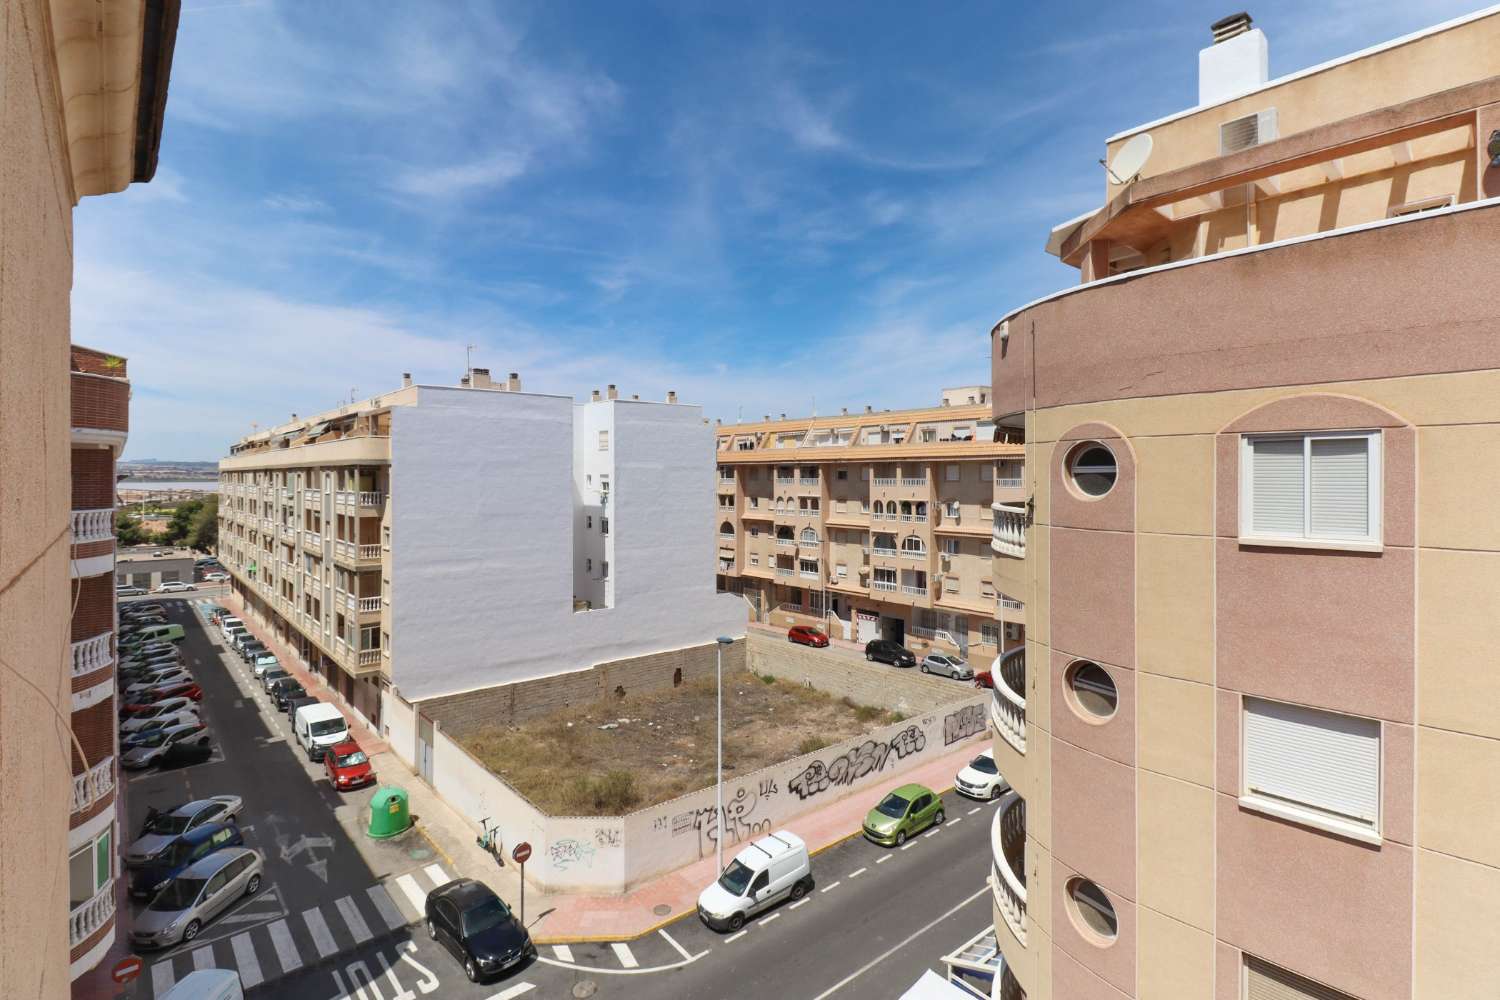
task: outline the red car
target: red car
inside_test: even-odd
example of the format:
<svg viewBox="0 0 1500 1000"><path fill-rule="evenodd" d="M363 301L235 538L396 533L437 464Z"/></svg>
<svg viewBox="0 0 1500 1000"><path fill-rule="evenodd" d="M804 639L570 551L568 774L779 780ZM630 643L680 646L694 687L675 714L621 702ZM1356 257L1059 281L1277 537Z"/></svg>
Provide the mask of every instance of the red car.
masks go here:
<svg viewBox="0 0 1500 1000"><path fill-rule="evenodd" d="M342 790L358 787L374 782L376 777L367 755L354 740L347 740L334 746L324 755L325 767L330 784L337 789Z"/></svg>
<svg viewBox="0 0 1500 1000"><path fill-rule="evenodd" d="M792 626L788 632L788 641L795 643L820 648L829 646L829 638L818 629L810 626Z"/></svg>
<svg viewBox="0 0 1500 1000"><path fill-rule="evenodd" d="M179 682L150 689L137 699L122 706L120 713L122 717L135 714L163 700L179 697L187 698L195 702L201 702L203 695L201 688L196 682Z"/></svg>
<svg viewBox="0 0 1500 1000"><path fill-rule="evenodd" d="M975 688L984 689L993 689L993 679L991 671L986 670L974 673L973 684Z"/></svg>

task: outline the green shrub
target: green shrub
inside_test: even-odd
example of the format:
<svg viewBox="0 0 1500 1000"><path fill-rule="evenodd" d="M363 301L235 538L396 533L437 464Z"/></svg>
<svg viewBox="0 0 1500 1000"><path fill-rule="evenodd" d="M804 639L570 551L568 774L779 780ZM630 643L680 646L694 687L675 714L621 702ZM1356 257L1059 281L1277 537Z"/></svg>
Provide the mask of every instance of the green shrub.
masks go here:
<svg viewBox="0 0 1500 1000"><path fill-rule="evenodd" d="M885 710L874 706L864 705L857 705L854 710L856 720L862 723L867 723L882 717L886 714Z"/></svg>
<svg viewBox="0 0 1500 1000"><path fill-rule="evenodd" d="M814 736L803 739L798 747L798 755L803 755L813 753L825 748L829 745L826 739Z"/></svg>
<svg viewBox="0 0 1500 1000"><path fill-rule="evenodd" d="M776 683L776 677L769 674L759 674L755 675L766 685L772 685Z"/></svg>

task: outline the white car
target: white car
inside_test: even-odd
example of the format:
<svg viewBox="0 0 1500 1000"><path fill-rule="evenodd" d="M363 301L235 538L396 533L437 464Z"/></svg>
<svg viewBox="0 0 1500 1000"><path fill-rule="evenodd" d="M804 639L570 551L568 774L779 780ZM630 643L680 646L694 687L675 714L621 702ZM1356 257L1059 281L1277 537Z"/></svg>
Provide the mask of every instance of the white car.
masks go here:
<svg viewBox="0 0 1500 1000"><path fill-rule="evenodd" d="M984 750L959 771L955 779L955 791L973 799L990 800L997 798L1010 788L1008 781L998 771L993 756L993 749L989 748Z"/></svg>
<svg viewBox="0 0 1500 1000"><path fill-rule="evenodd" d="M280 668L279 660L273 654L264 654L256 658L253 665L253 670L255 678L259 681L268 671Z"/></svg>
<svg viewBox="0 0 1500 1000"><path fill-rule="evenodd" d="M202 722L195 708L183 707L170 712L158 714L143 718L139 717L131 718L121 726L121 735L125 736L135 732L146 731L155 728L168 728Z"/></svg>
<svg viewBox="0 0 1500 1000"><path fill-rule="evenodd" d="M192 584L181 581L169 581L161 584L151 592L157 594L186 592L195 591L196 587Z"/></svg>
<svg viewBox="0 0 1500 1000"><path fill-rule="evenodd" d="M123 585L116 588L117 597L127 597L142 596L148 593L144 588L132 585Z"/></svg>
<svg viewBox="0 0 1500 1000"><path fill-rule="evenodd" d="M204 580L208 582L224 582L230 580L230 575L226 572L214 572L205 574Z"/></svg>
<svg viewBox="0 0 1500 1000"><path fill-rule="evenodd" d="M178 669L162 674L154 674L150 680L133 683L126 688L124 693L128 698L133 697L153 687L170 684L190 682L194 679L186 670Z"/></svg>

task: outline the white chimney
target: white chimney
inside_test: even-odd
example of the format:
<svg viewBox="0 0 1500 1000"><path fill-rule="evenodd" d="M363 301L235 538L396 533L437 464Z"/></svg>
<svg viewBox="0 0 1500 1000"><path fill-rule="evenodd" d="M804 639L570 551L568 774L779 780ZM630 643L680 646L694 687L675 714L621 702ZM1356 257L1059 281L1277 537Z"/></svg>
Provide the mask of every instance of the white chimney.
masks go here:
<svg viewBox="0 0 1500 1000"><path fill-rule="evenodd" d="M1199 106L1211 105L1254 89L1266 83L1269 78L1268 41L1261 30L1253 28L1250 15L1240 12L1215 22L1211 27L1215 43L1199 52Z"/></svg>
<svg viewBox="0 0 1500 1000"><path fill-rule="evenodd" d="M521 391L521 380L518 372L511 372L508 376L506 384L506 388L510 391L515 392Z"/></svg>
<svg viewBox="0 0 1500 1000"><path fill-rule="evenodd" d="M412 386L412 378L411 373L407 372L402 374L402 382L403 388Z"/></svg>
<svg viewBox="0 0 1500 1000"><path fill-rule="evenodd" d="M614 400L618 398L617 386L614 384L609 384L607 387L607 398L610 400Z"/></svg>
<svg viewBox="0 0 1500 1000"><path fill-rule="evenodd" d="M471 368L469 375L469 384L472 388L483 389L493 388L493 383L489 369L485 368Z"/></svg>

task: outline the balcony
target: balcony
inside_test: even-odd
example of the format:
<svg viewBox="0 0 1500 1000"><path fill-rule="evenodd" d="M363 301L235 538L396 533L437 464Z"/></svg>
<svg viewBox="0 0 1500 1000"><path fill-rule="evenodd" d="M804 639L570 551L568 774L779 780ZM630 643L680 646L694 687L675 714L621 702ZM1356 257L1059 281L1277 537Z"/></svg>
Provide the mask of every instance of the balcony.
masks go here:
<svg viewBox="0 0 1500 1000"><path fill-rule="evenodd" d="M72 541L76 544L113 540L114 536L114 523L115 509L110 507L97 509L72 511L71 519Z"/></svg>
<svg viewBox="0 0 1500 1000"><path fill-rule="evenodd" d="M992 666L993 688L991 702L991 715L996 731L1019 753L1024 755L1026 751L1025 684L1025 646L1020 646L997 657Z"/></svg>
<svg viewBox="0 0 1500 1000"><path fill-rule="evenodd" d="M377 543L375 544L362 544L358 546L358 558L363 561L378 561L381 557L381 546Z"/></svg>
<svg viewBox="0 0 1500 1000"><path fill-rule="evenodd" d="M902 477L899 484L904 487L908 487L925 488L928 484L928 479L925 477Z"/></svg>
<svg viewBox="0 0 1500 1000"><path fill-rule="evenodd" d="M776 575L790 577L794 575L795 570L789 567L776 566L775 571Z"/></svg>
<svg viewBox="0 0 1500 1000"><path fill-rule="evenodd" d="M382 598L378 596L371 597L359 597L357 600L357 610L362 613L380 612Z"/></svg>
<svg viewBox="0 0 1500 1000"><path fill-rule="evenodd" d="M925 560L929 553L924 549L915 550L913 549L903 549L900 556L905 559L920 560Z"/></svg>
<svg viewBox="0 0 1500 1000"><path fill-rule="evenodd" d="M995 812L991 827L992 869L991 883L995 902L1009 930L1023 947L1028 943L1027 894L1025 876L1025 802L1013 789L1003 796Z"/></svg>
<svg viewBox="0 0 1500 1000"><path fill-rule="evenodd" d="M129 427L129 402L131 387L125 376L125 370L123 366L115 370L118 374L106 374L74 370L71 374L71 427L74 440L114 444L122 444Z"/></svg>
<svg viewBox="0 0 1500 1000"><path fill-rule="evenodd" d="M72 643L71 676L78 677L109 666L114 662L111 647L112 632L105 632L92 638Z"/></svg>
<svg viewBox="0 0 1500 1000"><path fill-rule="evenodd" d="M870 583L870 589L888 592L897 592L900 586L895 581L891 581L879 579L873 579Z"/></svg>
<svg viewBox="0 0 1500 1000"><path fill-rule="evenodd" d="M357 493L357 505L362 508L378 508L384 503L385 495L383 492L375 491L366 491Z"/></svg>
<svg viewBox="0 0 1500 1000"><path fill-rule="evenodd" d="M992 550L999 554L1023 559L1026 554L1026 540L1027 512L1025 506L995 503L991 505L994 513L994 521L992 537Z"/></svg>
<svg viewBox="0 0 1500 1000"><path fill-rule="evenodd" d="M820 481L818 477L804 477L799 478L798 482L801 487L816 487L819 485Z"/></svg>
<svg viewBox="0 0 1500 1000"><path fill-rule="evenodd" d="M109 921L114 914L116 905L114 879L110 877L102 888L91 899L70 912L69 921L69 939L70 949L82 944Z"/></svg>
<svg viewBox="0 0 1500 1000"><path fill-rule="evenodd" d="M899 551L894 548L888 548L879 546L873 547L873 555L893 558L899 556Z"/></svg>
<svg viewBox="0 0 1500 1000"><path fill-rule="evenodd" d="M303 541L304 547L309 547L321 549L322 545L322 538L320 532L308 531L303 531Z"/></svg>
<svg viewBox="0 0 1500 1000"><path fill-rule="evenodd" d="M806 570L799 570L799 577L816 580L820 577L819 571L815 570L810 571Z"/></svg>
<svg viewBox="0 0 1500 1000"><path fill-rule="evenodd" d="M877 487L894 487L898 485L900 481L897 477L874 477L872 480L873 485Z"/></svg>
<svg viewBox="0 0 1500 1000"><path fill-rule="evenodd" d="M115 758L111 755L84 772L73 777L72 813L76 814L85 811L114 789L114 778Z"/></svg>
<svg viewBox="0 0 1500 1000"><path fill-rule="evenodd" d="M778 547L795 548L797 544L797 540L794 538L783 538L779 537L775 540Z"/></svg>
<svg viewBox="0 0 1500 1000"><path fill-rule="evenodd" d="M366 649L357 651L357 662L359 666L374 666L379 664L381 657L381 650L377 649Z"/></svg>
<svg viewBox="0 0 1500 1000"><path fill-rule="evenodd" d="M913 596L926 596L929 589L925 586L916 586L908 584L903 584L899 587L901 593Z"/></svg>

